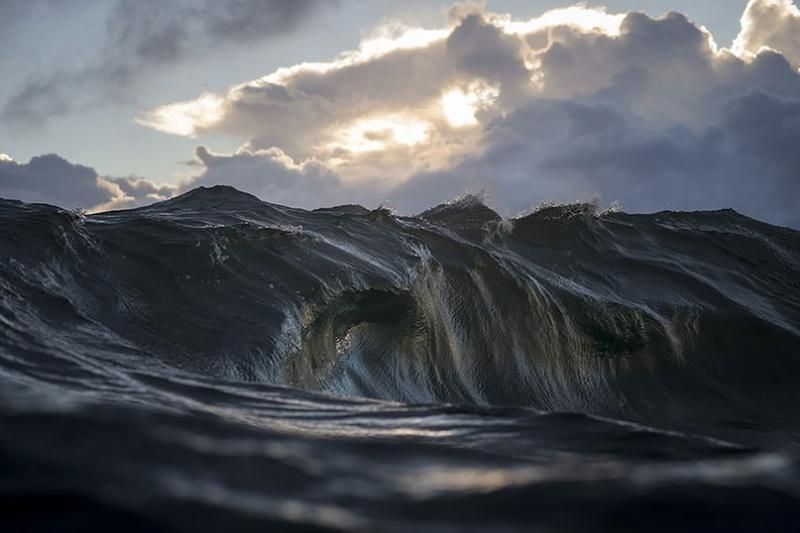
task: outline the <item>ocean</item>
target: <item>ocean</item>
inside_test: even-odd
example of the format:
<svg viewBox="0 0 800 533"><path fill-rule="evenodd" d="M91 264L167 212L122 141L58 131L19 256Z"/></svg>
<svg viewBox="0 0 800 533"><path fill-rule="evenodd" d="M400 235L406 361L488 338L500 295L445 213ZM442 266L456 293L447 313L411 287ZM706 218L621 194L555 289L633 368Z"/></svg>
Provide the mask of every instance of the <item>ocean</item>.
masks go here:
<svg viewBox="0 0 800 533"><path fill-rule="evenodd" d="M800 531L800 232L756 221L731 210L635 215L582 204L545 206L512 219L503 218L472 195L409 217L353 205L308 211L270 204L230 187L199 188L148 207L88 215L39 204L0 200L0 528L4 531L525 531L548 532Z"/></svg>

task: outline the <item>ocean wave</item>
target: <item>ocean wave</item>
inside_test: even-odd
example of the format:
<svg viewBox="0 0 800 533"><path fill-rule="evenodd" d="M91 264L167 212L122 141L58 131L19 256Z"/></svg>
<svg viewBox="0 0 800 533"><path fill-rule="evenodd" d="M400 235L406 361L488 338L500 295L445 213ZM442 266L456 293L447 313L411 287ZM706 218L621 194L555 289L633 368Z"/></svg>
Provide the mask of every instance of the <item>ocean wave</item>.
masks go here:
<svg viewBox="0 0 800 533"><path fill-rule="evenodd" d="M472 195L410 217L352 206L307 211L269 204L228 187L210 187L140 209L85 215L47 206L0 200L0 370L3 423L20 438L0 438L8 454L27 454L17 446L46 433L46 423L68 424L94 436L85 444L97 454L114 439L112 428L155 448L147 462L152 476L175 446L185 455L158 490L246 515L263 511L283 525L302 514L305 525L355 530L390 524L370 515L359 495L351 513L327 483L353 475L365 486L390 491L384 501L404 501L404 482L419 484L418 498L440 502L458 492L462 504L481 491L534 494L558 481L587 488L590 479L602 479L605 486L636 481L661 492L686 470L642 466L644 459L662 455L683 461L711 457L709 479L723 480L731 460L748 480L796 468L793 451L755 452L751 449L794 450L798 441L797 403L800 399L800 232L765 224L731 211L634 215L585 204L546 206L520 217L506 220ZM278 504L209 478L198 485L198 462L212 460L224 453L226 467L252 456L273 474L296 459L302 463L296 489L305 497L292 512L290 488ZM421 447L397 458L406 470L381 467L380 483L352 471L379 466L357 455L362 437ZM324 447L351 466L309 466ZM90 460L68 446L60 467ZM444 460L435 445L443 442L467 455ZM251 436L252 431L268 431L270 447ZM319 502L302 490L325 485ZM127 483L145 483L124 468Z"/></svg>

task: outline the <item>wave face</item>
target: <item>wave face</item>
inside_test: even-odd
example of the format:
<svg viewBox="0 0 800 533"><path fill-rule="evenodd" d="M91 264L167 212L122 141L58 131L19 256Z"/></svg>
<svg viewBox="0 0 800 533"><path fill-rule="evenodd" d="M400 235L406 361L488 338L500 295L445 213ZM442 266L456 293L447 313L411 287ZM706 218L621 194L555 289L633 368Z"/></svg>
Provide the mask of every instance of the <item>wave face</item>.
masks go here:
<svg viewBox="0 0 800 533"><path fill-rule="evenodd" d="M598 211L590 205L548 207L509 221L470 196L411 217L353 206L307 211L272 205L225 186L196 190L150 207L86 216L47 206L0 200L0 461L11 474L3 492L23 509L8 520L47 520L24 510L45 501L61 519L183 529L290 527L350 530L554 528L561 531L617 531L682 527L761 527L760 512L786 520L800 514L796 453L800 424L800 233L755 221L732 211L638 215Z"/></svg>

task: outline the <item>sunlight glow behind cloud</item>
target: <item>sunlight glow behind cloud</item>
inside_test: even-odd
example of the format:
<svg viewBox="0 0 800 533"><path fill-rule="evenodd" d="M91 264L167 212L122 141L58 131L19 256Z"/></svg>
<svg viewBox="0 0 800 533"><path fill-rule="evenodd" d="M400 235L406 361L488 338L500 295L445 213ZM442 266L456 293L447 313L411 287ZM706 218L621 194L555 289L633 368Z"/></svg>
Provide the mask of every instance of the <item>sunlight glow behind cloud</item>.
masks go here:
<svg viewBox="0 0 800 533"><path fill-rule="evenodd" d="M445 93L442 98L442 106L444 115L452 127L459 127L477 125L478 122L475 116L476 110L476 102L460 89L456 88Z"/></svg>
<svg viewBox="0 0 800 533"><path fill-rule="evenodd" d="M477 112L490 106L496 101L499 95L499 88L485 85L479 82L473 82L469 87L466 92L460 88L454 88L443 94L441 102L443 112L448 123L453 127L477 126L479 122L476 116Z"/></svg>
<svg viewBox="0 0 800 533"><path fill-rule="evenodd" d="M430 124L410 116L391 115L378 117L361 119L338 133L337 139L328 147L334 149L340 148L356 154L387 149L393 144L412 146L426 142L430 134Z"/></svg>
<svg viewBox="0 0 800 533"><path fill-rule="evenodd" d="M136 121L142 125L154 128L167 133L183 136L194 136L198 130L214 126L223 116L226 99L212 93L205 93L196 99L160 107L146 114Z"/></svg>
<svg viewBox="0 0 800 533"><path fill-rule="evenodd" d="M578 5L566 8L556 9L547 12L541 16L533 18L527 21L514 21L507 15L498 18L498 23L508 34L526 35L560 26L569 26L585 32L599 32L611 36L618 36L625 14L608 14L604 8L590 8Z"/></svg>
<svg viewBox="0 0 800 533"><path fill-rule="evenodd" d="M175 135L194 136L200 131L215 126L224 114L224 102L246 100L252 92L272 86L287 86L296 78L310 74L322 75L375 61L395 52L423 49L450 37L456 26L437 29L411 27L395 21L381 25L359 44L357 49L340 53L335 60L328 62L308 62L279 69L257 80L232 87L224 97L206 92L195 100L161 106L144 114L137 122L145 126ZM601 9L575 6L563 9L556 9L526 21L515 21L508 15L481 12L488 22L509 35L524 36L559 26L565 26L588 32L600 32L612 36L618 35L624 14L612 15ZM455 127L477 124L473 112L470 119L468 107L476 107L475 98L485 98L465 93L463 98L456 93L448 93L446 114L451 125ZM472 6L463 13L468 14L478 8ZM537 78L535 71L530 78Z"/></svg>

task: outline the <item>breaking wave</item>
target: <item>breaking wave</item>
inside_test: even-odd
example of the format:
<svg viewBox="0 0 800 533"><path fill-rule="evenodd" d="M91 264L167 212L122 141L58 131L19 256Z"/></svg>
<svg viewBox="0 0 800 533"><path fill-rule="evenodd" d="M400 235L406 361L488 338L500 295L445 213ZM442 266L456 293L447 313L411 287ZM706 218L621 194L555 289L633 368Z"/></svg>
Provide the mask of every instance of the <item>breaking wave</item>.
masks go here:
<svg viewBox="0 0 800 533"><path fill-rule="evenodd" d="M130 439L150 437L156 453L138 460L148 466L170 442L183 440L194 455L215 454L212 437L248 440L237 432L278 431L268 439L302 439L290 454L322 453L311 437L410 441L424 449L404 452L407 461L424 456L445 478L416 479L432 499L454 490L470 501L476 492L541 487L530 469L531 447L563 453L579 435L578 456L614 455L630 469L644 457L669 456L671 460L743 453L740 465L787 470L795 452L741 452L745 449L793 450L800 430L800 233L758 222L732 211L633 215L583 204L543 207L522 217L506 220L471 195L411 217L352 205L309 211L269 204L228 187L201 188L149 207L86 216L47 206L0 200L0 375L5 426L19 438L0 437L7 456L16 457L17 443L42 437L42 419L101 432L86 448L112 446L106 426L119 416ZM279 495L247 511L231 486L197 488L198 478L179 473L169 479L167 500L212 502L232 513L219 520L240 520L264 514L277 524L354 529L439 523L401 517L354 510L321 489L325 497L291 496L300 510L292 515ZM514 466L494 464L495 459L462 458L473 469L446 477L451 465L436 455L439 443L506 457ZM100 480L81 485L79 509L95 509ZM152 417L174 417L157 436L139 427L141 411ZM127 495L115 499L112 514L149 507ZM55 453L58 468L79 468L74 450L66 459ZM563 517L544 514L537 523L564 528ZM574 483L575 465L552 478ZM192 421L201 414L217 421L199 430ZM497 487L484 486L489 471L498 471ZM576 493L572 503L583 506L593 493ZM20 444L24 456L51 463ZM406 501L399 487L385 501ZM250 449L230 454L239 458L260 453ZM626 470L611 476L613 484L631 474ZM387 488L384 479L360 482ZM119 442L112 463L123 461ZM160 522L159 511L142 514ZM326 470L313 486L333 475ZM274 461L263 467L277 475Z"/></svg>

